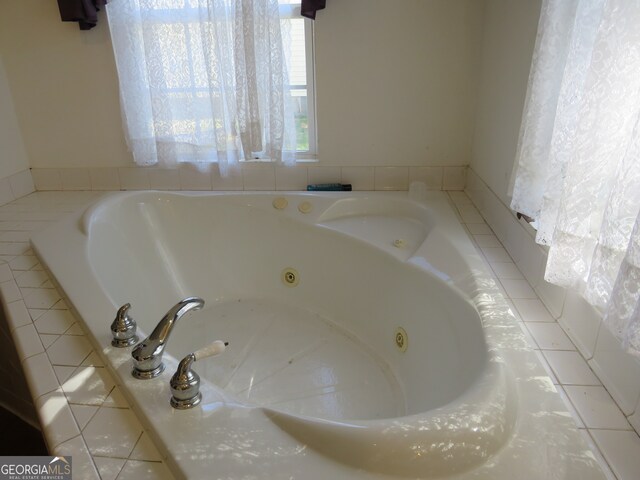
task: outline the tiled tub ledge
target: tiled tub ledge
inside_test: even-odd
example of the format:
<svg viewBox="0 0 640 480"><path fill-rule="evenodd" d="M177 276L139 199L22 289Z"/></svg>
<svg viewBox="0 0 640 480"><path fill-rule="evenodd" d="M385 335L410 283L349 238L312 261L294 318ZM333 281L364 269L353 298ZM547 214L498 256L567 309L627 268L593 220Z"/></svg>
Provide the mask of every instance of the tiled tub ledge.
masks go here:
<svg viewBox="0 0 640 480"><path fill-rule="evenodd" d="M581 431L596 453L600 453L601 465L609 464L612 477L621 480L634 480L640 478L640 438L636 432L640 423L633 421L638 418L637 375L640 369L635 361L624 354L618 345L607 345L611 353L609 372L603 372L596 361L600 344L616 342L597 319L594 329L594 311L576 295L543 281L544 265L546 258L523 226L474 171L469 169L465 192L450 192L462 216L467 218L466 227L492 270L516 317L564 401ZM582 331L594 330L591 347L585 347L585 335L575 335L578 329ZM618 386L605 374L619 371ZM627 402L617 389L620 385L626 386Z"/></svg>
<svg viewBox="0 0 640 480"><path fill-rule="evenodd" d="M0 293L8 322L50 453L57 455L71 455L73 459L73 477L77 479L137 479L168 479L173 478L163 459L124 398L59 291L31 249L28 242L32 233L44 228L65 215L83 207L101 195L88 192L37 192L0 207Z"/></svg>
<svg viewBox="0 0 640 480"><path fill-rule="evenodd" d="M50 452L57 455L73 455L74 479L154 479L173 478L167 464L133 412L52 280L28 246L31 233L46 228L49 224L97 199L101 194L93 192L37 192L0 207L0 293L19 356L22 363ZM619 480L636 479L640 470L640 440L616 405L536 294L464 192L449 192L450 197L465 228L486 261L531 344L608 476ZM613 447L623 441L623 447Z"/></svg>
<svg viewBox="0 0 640 480"><path fill-rule="evenodd" d="M188 163L173 169L154 167L87 168L65 168L59 169L35 168L31 170L36 191L62 191L156 190L237 191L241 190L260 191L284 191L305 190L308 184L339 183L352 184L353 190L365 191L380 190L407 190L412 181L424 182L429 190L464 190L467 166L321 166L311 162L300 161L296 166L286 167L267 162L243 162L241 166L224 177L220 175L217 165L203 166L198 169Z"/></svg>

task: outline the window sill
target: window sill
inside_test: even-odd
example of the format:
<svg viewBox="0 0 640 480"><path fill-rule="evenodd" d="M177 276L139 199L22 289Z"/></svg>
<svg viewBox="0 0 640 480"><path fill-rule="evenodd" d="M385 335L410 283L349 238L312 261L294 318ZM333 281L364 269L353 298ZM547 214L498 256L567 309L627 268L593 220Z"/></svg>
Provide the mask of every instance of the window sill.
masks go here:
<svg viewBox="0 0 640 480"><path fill-rule="evenodd" d="M308 154L304 154L296 157L296 163L310 164L316 163L319 161L316 155ZM278 163L268 158L258 158L254 159L240 160L239 163L241 164L272 164L272 163L276 164Z"/></svg>

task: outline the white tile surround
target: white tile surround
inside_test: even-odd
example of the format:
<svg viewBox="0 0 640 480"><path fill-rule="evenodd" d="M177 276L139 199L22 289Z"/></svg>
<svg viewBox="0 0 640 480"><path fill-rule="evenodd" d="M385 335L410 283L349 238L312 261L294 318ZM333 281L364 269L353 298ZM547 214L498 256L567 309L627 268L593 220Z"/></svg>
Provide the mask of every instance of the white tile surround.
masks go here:
<svg viewBox="0 0 640 480"><path fill-rule="evenodd" d="M48 448L52 454L73 456L73 478L102 480L113 479L173 479L165 463L120 392L52 281L29 247L30 233L40 230L98 197L101 193L87 192L37 192L0 207L0 281L0 290L7 319L40 421Z"/></svg>
<svg viewBox="0 0 640 480"><path fill-rule="evenodd" d="M640 429L640 362L622 349L619 343L602 323L601 315L578 295L546 282L543 277L547 254L546 250L535 243L533 230L524 221L518 220L471 168L467 171L466 195L451 193L453 197L466 198L487 223L509 256L509 268L504 263L487 260L506 291L519 293L518 298L510 297L515 314L520 316L534 346L541 351L540 358L569 406L588 439L597 445L618 479L640 479L640 439L637 433ZM468 229L473 233L476 226L467 224ZM529 289L524 288L522 278L528 283ZM512 285L519 278L520 285ZM520 298L525 294L533 298Z"/></svg>
<svg viewBox="0 0 640 480"><path fill-rule="evenodd" d="M300 162L294 167L285 167L263 162L244 163L239 170L232 172L226 177L221 177L216 165L199 170L187 165L174 169L165 169L153 167L93 168L70 168L58 169L36 168L31 169L36 191L76 191L143 190L153 189L164 190L181 190L218 191L247 190L264 191L305 190L307 184L330 183L351 183L354 190L407 190L410 183L414 181L425 182L429 190L463 190L465 184L466 166L431 166L427 167L391 166L365 167L318 166L311 162Z"/></svg>
<svg viewBox="0 0 640 480"><path fill-rule="evenodd" d="M51 453L73 455L75 478L97 479L172 478L163 459L127 404L47 274L29 248L28 242L31 232L37 231L98 197L98 192L37 192L0 207L0 247L12 253L0 256L0 290L12 334L36 404ZM561 327L567 328L544 304L563 297L554 291L546 292L527 280L536 267L533 262L512 260L513 253L507 242L484 222L485 211L476 209L467 195L458 191L449 194L459 213L459 217L495 275L499 287L512 295L506 298L539 357L610 478L621 480L638 479L640 470L640 440L608 392L583 357L583 350L575 347ZM286 181L292 184L302 179L292 172ZM376 181L374 172L372 179L366 174L359 178L369 183ZM606 343L600 350L612 348ZM362 172L346 172L355 176ZM599 350L594 340L594 352Z"/></svg>

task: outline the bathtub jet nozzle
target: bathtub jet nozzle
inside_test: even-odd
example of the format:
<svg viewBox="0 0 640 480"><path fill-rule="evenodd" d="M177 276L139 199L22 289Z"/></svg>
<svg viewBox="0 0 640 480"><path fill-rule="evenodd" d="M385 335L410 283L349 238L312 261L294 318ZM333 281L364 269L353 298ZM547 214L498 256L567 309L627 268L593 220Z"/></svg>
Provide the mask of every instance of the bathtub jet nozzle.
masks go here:
<svg viewBox="0 0 640 480"><path fill-rule="evenodd" d="M204 300L198 297L189 297L182 300L172 307L163 317L149 336L135 347L131 354L133 359L133 369L132 374L135 378L142 379L151 379L160 375L164 369L164 365L162 361L162 356L168 339L177 321L183 316L189 312L204 308Z"/></svg>

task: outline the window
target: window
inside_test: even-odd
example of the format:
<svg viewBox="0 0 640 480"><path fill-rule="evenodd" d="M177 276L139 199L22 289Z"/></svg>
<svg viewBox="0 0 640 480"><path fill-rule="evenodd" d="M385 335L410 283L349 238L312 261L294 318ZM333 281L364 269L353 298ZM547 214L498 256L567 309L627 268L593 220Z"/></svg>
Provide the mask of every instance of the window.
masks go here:
<svg viewBox="0 0 640 480"><path fill-rule="evenodd" d="M315 154L316 148L314 72L313 41L313 22L300 16L300 1L292 0L279 0L284 35L286 60L288 67L288 74L292 96L294 100L297 146L296 150L302 158Z"/></svg>
<svg viewBox="0 0 640 480"><path fill-rule="evenodd" d="M299 0L255 0L251 1L215 0L114 0L107 7L120 84L121 100L128 143L137 164L146 165L160 163L167 165L178 162L219 162L222 170L239 160L281 160L286 163L313 155L315 151L315 115L313 85L313 45L312 22L301 17Z"/></svg>

